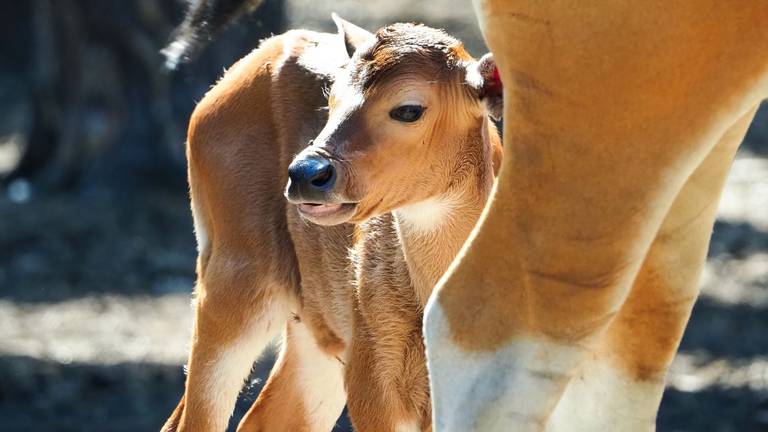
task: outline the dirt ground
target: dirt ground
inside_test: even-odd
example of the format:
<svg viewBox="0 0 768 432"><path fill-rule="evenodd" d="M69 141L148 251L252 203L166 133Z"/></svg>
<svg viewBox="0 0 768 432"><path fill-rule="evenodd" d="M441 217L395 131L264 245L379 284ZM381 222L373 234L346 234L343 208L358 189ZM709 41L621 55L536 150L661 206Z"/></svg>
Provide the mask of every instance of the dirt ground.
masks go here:
<svg viewBox="0 0 768 432"><path fill-rule="evenodd" d="M191 317L190 294L194 278L195 247L186 193L161 187L138 194L125 194L118 191L99 191L78 195L41 196L32 191L30 199L19 199L18 190L0 190L0 431L156 431L177 402L182 391ZM702 295L695 308L679 354L671 370L658 421L659 431L768 431L768 169L768 108L763 107L734 165L720 209L702 285ZM447 0L444 7L419 14L405 0L390 0L384 8L361 8L356 1L335 1L335 9L349 19L370 28L407 17L440 26L463 38L475 56L482 54L482 43L466 4ZM289 1L291 25L330 30L329 9L320 2ZM240 400L233 425L254 399L272 360L269 352L257 366ZM337 430L348 430L343 420Z"/></svg>

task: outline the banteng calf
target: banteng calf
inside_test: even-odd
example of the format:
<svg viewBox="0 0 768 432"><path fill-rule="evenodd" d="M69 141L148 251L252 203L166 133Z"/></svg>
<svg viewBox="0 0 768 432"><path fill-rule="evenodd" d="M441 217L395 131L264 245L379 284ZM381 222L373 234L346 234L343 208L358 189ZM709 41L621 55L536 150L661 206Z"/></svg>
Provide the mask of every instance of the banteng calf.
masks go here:
<svg viewBox="0 0 768 432"><path fill-rule="evenodd" d="M224 431L238 393L253 361L272 338L285 331L281 353L266 385L238 429L246 431L330 431L346 401L355 427L360 431L431 430L429 389L421 330L423 309L433 287L452 261L478 219L490 193L502 152L497 130L487 116L501 111L501 89L491 55L474 61L457 40L440 31L422 25L398 24L380 29L375 35L337 18L338 36L296 30L273 38L232 67L198 106L190 122L188 150L192 206L199 245L194 331L185 395L163 430Z"/></svg>

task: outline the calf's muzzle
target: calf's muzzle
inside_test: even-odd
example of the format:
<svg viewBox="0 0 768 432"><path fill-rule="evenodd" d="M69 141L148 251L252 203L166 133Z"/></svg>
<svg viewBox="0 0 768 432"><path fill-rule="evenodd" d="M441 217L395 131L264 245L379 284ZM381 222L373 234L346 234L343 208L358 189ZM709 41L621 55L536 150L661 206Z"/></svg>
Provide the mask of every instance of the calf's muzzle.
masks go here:
<svg viewBox="0 0 768 432"><path fill-rule="evenodd" d="M335 185L337 176L336 170L330 160L317 155L311 155L296 159L288 167L289 180L286 192L286 196L288 200L294 203L301 203L305 202L318 203L323 203L327 201L327 193L333 189Z"/></svg>

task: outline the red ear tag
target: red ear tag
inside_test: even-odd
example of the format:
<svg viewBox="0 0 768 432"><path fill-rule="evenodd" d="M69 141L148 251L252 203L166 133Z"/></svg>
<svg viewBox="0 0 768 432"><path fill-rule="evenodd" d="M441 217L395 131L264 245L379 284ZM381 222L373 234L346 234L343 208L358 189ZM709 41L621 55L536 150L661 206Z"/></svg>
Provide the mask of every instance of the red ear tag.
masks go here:
<svg viewBox="0 0 768 432"><path fill-rule="evenodd" d="M494 67L492 74L492 76L493 80L499 82L497 83L501 83L501 80L499 72L497 67Z"/></svg>

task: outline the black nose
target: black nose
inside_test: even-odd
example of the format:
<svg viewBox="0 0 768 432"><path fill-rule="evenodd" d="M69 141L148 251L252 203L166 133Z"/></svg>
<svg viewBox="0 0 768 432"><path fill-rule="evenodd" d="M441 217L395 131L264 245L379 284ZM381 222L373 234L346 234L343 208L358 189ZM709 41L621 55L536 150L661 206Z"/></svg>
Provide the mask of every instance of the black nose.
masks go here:
<svg viewBox="0 0 768 432"><path fill-rule="evenodd" d="M293 161L289 167L288 172L292 189L306 199L312 199L324 196L324 193L330 190L334 187L336 179L336 170L330 161L324 158L315 156L311 156Z"/></svg>

